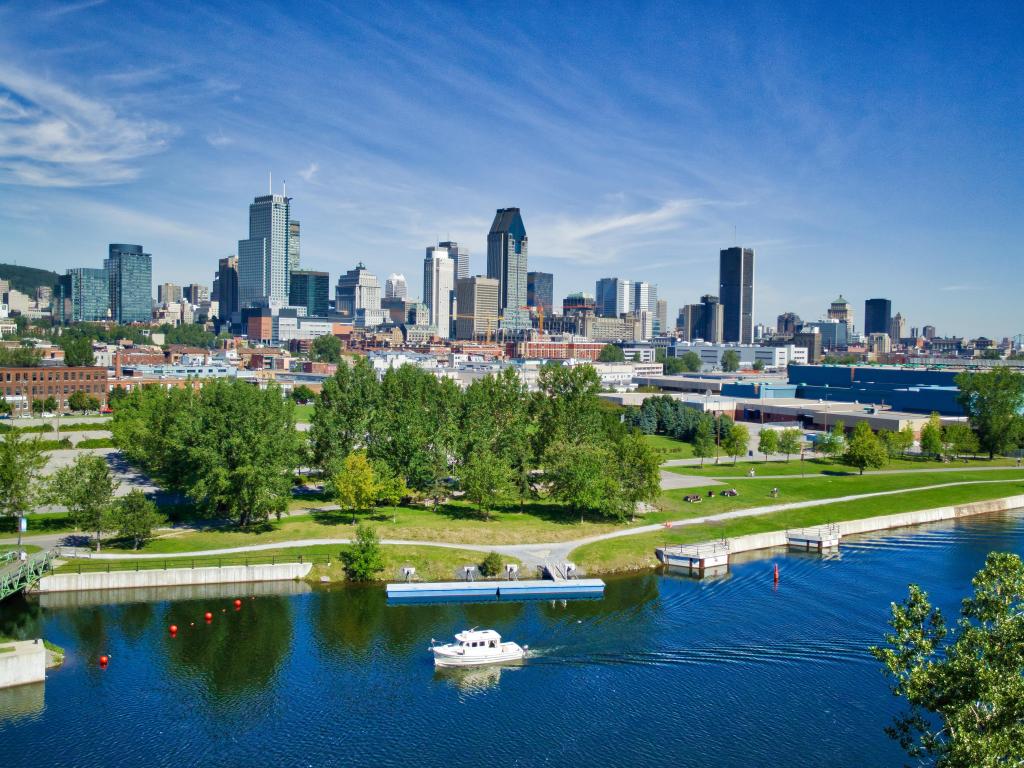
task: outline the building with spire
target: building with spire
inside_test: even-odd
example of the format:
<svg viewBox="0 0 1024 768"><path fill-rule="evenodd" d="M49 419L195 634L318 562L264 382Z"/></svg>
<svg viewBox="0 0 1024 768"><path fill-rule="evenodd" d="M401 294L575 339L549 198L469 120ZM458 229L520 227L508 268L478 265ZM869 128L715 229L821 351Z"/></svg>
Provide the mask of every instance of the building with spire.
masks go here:
<svg viewBox="0 0 1024 768"><path fill-rule="evenodd" d="M522 308L527 304L527 278L528 240L519 208L497 209L488 237L487 276L498 281L499 295L499 310L502 317L500 324L501 329L514 332L528 331L532 326L528 311Z"/></svg>

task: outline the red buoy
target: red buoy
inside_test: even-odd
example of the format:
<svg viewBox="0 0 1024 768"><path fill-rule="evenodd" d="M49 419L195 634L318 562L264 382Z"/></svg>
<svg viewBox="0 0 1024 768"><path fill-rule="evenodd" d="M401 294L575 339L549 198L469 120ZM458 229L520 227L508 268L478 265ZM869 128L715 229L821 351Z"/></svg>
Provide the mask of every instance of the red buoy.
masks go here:
<svg viewBox="0 0 1024 768"><path fill-rule="evenodd" d="M204 615L204 617L207 622L211 622L213 618L213 616L212 612L207 611Z"/></svg>
<svg viewBox="0 0 1024 768"><path fill-rule="evenodd" d="M233 604L236 609L240 609L243 602L239 599L235 599L233 603Z"/></svg>
<svg viewBox="0 0 1024 768"><path fill-rule="evenodd" d="M777 564L775 564L774 567L774 582L778 584L779 578L779 569Z"/></svg>
<svg viewBox="0 0 1024 768"><path fill-rule="evenodd" d="M178 631L178 629L177 625L173 624L172 623L169 627L169 632L172 637L176 635Z"/></svg>
<svg viewBox="0 0 1024 768"><path fill-rule="evenodd" d="M109 662L109 657L106 655L101 655L99 658L99 662L101 667L106 667Z"/></svg>

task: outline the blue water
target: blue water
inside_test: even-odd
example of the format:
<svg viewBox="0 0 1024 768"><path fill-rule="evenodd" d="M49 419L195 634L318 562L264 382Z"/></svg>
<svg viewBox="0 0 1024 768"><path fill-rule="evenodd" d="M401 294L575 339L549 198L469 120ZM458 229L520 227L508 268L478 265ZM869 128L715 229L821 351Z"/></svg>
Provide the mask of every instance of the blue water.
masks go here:
<svg viewBox="0 0 1024 768"><path fill-rule="evenodd" d="M890 600L903 599L910 581L919 582L948 613L954 613L989 550L1024 551L1024 512L1008 514L846 540L838 558L772 553L735 564L725 579L700 581L662 573L610 579L604 600L455 605L386 605L381 587L312 589L300 584L260 588L297 594L245 594L241 611L232 610L230 590L201 598L180 593L78 593L9 601L0 608L0 633L44 636L67 648L69 660L42 685L0 691L0 766L23 766L459 766L632 766L658 762L686 766L890 766L902 764L902 754L882 731L899 706L866 649L884 634ZM435 672L426 649L430 641L471 625L489 626L539 652L522 668L472 670L467 674ZM101 652L112 656L106 671L95 663ZM175 640L166 634L171 621L183 628ZM780 565L781 583L774 589L770 571ZM200 618L207 609L217 614L209 627Z"/></svg>

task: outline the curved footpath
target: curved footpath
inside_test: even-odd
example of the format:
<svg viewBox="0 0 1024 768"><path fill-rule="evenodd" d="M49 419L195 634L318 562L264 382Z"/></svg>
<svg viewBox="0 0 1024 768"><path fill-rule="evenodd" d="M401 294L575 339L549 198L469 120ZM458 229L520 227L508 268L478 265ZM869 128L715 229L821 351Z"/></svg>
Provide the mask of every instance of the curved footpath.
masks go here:
<svg viewBox="0 0 1024 768"><path fill-rule="evenodd" d="M675 528L763 515L781 511L823 506L851 501L959 486L1003 483L1007 480L973 480L922 486L917 488L882 491L822 499L777 504L749 508L620 530L568 541L530 544L490 545L395 539L382 539L381 543L387 545L427 546L485 552L494 552L518 558L528 567L551 561L559 562L567 560L570 553L578 547L605 540L654 532L670 527ZM348 544L352 540L339 538L320 538L314 539L293 540L228 548L169 553L114 554L104 553L91 553L82 557L103 560L157 560L194 557L194 558L315 546Z"/></svg>

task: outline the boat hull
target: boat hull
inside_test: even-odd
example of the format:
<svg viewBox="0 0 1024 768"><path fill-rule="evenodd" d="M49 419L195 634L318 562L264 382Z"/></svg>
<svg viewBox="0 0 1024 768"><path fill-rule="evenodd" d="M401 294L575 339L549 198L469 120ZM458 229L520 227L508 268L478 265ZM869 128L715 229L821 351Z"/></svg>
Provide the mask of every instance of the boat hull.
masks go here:
<svg viewBox="0 0 1024 768"><path fill-rule="evenodd" d="M458 648L450 646L437 646L431 649L433 653L435 666L446 668L471 667L506 664L520 662L526 658L526 650L517 644L513 643L503 643L500 653L488 654L466 654L460 653Z"/></svg>

